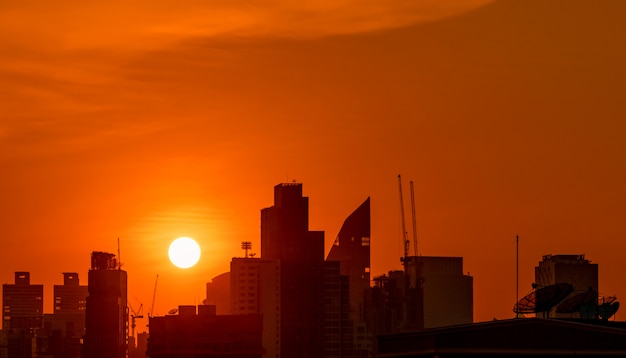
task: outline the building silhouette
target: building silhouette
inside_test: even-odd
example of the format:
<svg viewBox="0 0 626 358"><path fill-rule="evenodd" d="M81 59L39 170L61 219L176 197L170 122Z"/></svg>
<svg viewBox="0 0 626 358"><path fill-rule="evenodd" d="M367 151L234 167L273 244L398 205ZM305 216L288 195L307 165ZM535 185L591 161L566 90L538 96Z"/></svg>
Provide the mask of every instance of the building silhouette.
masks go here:
<svg viewBox="0 0 626 358"><path fill-rule="evenodd" d="M226 272L214 277L210 282L206 283L206 299L205 303L211 305L215 305L217 314L220 315L231 314L231 272Z"/></svg>
<svg viewBox="0 0 626 358"><path fill-rule="evenodd" d="M30 284L30 272L15 272L15 284L3 284L3 295L2 330L28 330L32 331L43 327L43 284Z"/></svg>
<svg viewBox="0 0 626 358"><path fill-rule="evenodd" d="M64 285L54 285L54 314L44 314L44 328L38 338L40 340L45 341L40 354L57 358L81 358L82 339L85 333L85 324L86 298L88 294L88 287L85 285L80 285L78 273L73 272L63 273L64 277Z"/></svg>
<svg viewBox="0 0 626 358"><path fill-rule="evenodd" d="M374 278L375 283L368 300L368 325L376 335L418 331L422 329L462 324L468 324L473 322L473 277L463 274L463 261L461 257L411 256L404 258L406 271L402 270L396 270ZM414 287L421 287L421 302L415 292Z"/></svg>
<svg viewBox="0 0 626 358"><path fill-rule="evenodd" d="M535 282L538 287L544 287L559 283L568 283L572 285L574 290L573 294L589 291L595 292L597 297L598 289L598 264L593 264L582 255L544 255L541 260L535 268ZM551 308L549 312L538 312L537 316L544 316L558 318L575 318L579 317L579 312L565 313L556 312L557 306Z"/></svg>
<svg viewBox="0 0 626 358"><path fill-rule="evenodd" d="M354 345L353 352L356 356L367 356L367 352L371 349L371 334L366 327L365 304L365 297L370 287L370 198L368 198L346 218L332 246L326 259L327 262L336 261L340 263L340 274L346 276L348 281L349 309L349 317L351 321L353 331L351 337Z"/></svg>
<svg viewBox="0 0 626 358"><path fill-rule="evenodd" d="M0 350L0 354L6 353L6 357L11 358L30 358L36 355L39 345L38 344L37 335L43 327L43 284L30 284L30 272L15 272L15 279L14 284L3 284L3 295L2 329L1 340L4 345Z"/></svg>
<svg viewBox="0 0 626 358"><path fill-rule="evenodd" d="M281 320L280 309L280 264L278 260L272 260L256 258L232 258L230 275L231 281L231 311L233 315L250 314L260 314L262 318L262 343L265 350L265 358L277 358L281 356L280 347Z"/></svg>
<svg viewBox="0 0 626 358"><path fill-rule="evenodd" d="M225 357L234 358L263 358L264 351L262 345L262 318L260 314L238 315L216 315L215 305L201 305L197 306L179 306L177 314L149 318L149 334L147 346L147 356L154 358L221 358Z"/></svg>
<svg viewBox="0 0 626 358"><path fill-rule="evenodd" d="M280 307L281 323L280 327L281 357L317 358L322 357L322 324L320 319L322 312L322 279L324 260L324 231L310 231L308 223L308 197L302 197L302 183L285 183L274 186L274 205L261 210L261 254L263 259L280 260Z"/></svg>
<svg viewBox="0 0 626 358"><path fill-rule="evenodd" d="M91 267L88 273L88 296L86 300L86 315L85 319L86 329L84 341L84 356L90 358L125 358L127 353L128 319L127 296L127 272L121 269L114 255L106 252L93 252L91 256Z"/></svg>
<svg viewBox="0 0 626 358"><path fill-rule="evenodd" d="M353 357L355 353L354 340L354 325L351 315L349 284L349 276L341 274L339 261L326 261L324 265L322 291L322 328L323 336L322 357L328 358Z"/></svg>

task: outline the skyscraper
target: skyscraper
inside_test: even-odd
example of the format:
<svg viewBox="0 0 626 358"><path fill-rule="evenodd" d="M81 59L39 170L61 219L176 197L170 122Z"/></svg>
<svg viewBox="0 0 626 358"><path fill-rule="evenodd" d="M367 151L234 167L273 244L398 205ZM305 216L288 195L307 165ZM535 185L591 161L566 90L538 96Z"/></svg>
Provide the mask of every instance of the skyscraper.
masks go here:
<svg viewBox="0 0 626 358"><path fill-rule="evenodd" d="M322 356L321 343L322 336L321 327L322 270L324 262L324 231L309 231L308 222L308 197L302 197L302 183L284 183L274 186L274 206L261 210L261 254L263 259L275 259L280 261L280 279L281 295L280 299L281 329L281 357L318 358Z"/></svg>
<svg viewBox="0 0 626 358"><path fill-rule="evenodd" d="M43 284L30 284L30 272L15 272L15 284L3 284L3 295L2 330L34 330L43 326Z"/></svg>
<svg viewBox="0 0 626 358"><path fill-rule="evenodd" d="M357 356L366 356L371 347L369 334L366 329L366 319L364 315L364 300L370 286L370 198L368 198L346 218L325 261L340 261L340 274L348 277L350 316L353 326L354 351Z"/></svg>
<svg viewBox="0 0 626 358"><path fill-rule="evenodd" d="M84 345L85 356L89 358L125 358L127 349L128 323L127 292L127 272L120 269L114 254L102 252L93 252L91 258L91 268L88 273L88 296L86 302L86 330Z"/></svg>

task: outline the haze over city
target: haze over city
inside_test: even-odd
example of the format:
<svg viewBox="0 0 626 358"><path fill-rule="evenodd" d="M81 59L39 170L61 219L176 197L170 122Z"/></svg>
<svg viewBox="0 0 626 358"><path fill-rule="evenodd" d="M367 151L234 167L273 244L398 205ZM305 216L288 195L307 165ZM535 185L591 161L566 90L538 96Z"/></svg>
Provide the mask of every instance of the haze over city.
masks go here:
<svg viewBox="0 0 626 358"><path fill-rule="evenodd" d="M180 304L201 304L208 280L228 270L231 257L242 256L241 241L252 241L254 252L260 252L260 210L273 204L273 186L281 182L299 181L310 200L310 230L324 230L327 253L345 217L370 196L372 219L372 277L400 267L402 252L397 174L414 181L420 255L464 257L464 269L474 277L474 321L511 318L515 297L515 235L520 237L519 292L530 291L534 267L544 254L583 254L599 266L600 292L625 297L623 252L626 233L626 143L625 71L626 3L616 0L389 1L365 5L355 1L311 2L296 6L278 1L211 3L191 1L59 3L4 1L0 4L0 220L3 247L0 251L0 280L11 283L15 271L30 271L32 282L46 285L45 310L51 311L51 285L62 283L62 272L78 272L86 280L91 250L116 252L119 237L122 263L129 276L129 303L150 305L158 273L155 314L163 314ZM167 257L168 244L180 236L193 237L203 250L199 263L190 269L176 268Z"/></svg>

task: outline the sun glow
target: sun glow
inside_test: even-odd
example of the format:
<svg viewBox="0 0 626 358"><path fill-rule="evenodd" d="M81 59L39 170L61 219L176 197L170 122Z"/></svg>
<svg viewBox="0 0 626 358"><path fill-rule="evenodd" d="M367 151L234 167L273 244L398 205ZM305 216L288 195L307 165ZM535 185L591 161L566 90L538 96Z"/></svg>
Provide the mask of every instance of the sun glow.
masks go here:
<svg viewBox="0 0 626 358"><path fill-rule="evenodd" d="M185 237L180 237L173 241L169 246L168 255L171 263L180 268L189 268L195 265L199 260L201 253L200 247L196 241L191 238Z"/></svg>

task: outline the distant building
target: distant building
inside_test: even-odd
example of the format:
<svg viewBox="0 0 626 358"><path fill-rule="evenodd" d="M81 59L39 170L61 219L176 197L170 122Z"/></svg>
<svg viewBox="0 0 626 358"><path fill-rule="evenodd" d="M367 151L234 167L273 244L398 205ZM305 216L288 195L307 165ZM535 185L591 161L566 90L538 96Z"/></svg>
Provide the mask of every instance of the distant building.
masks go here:
<svg viewBox="0 0 626 358"><path fill-rule="evenodd" d="M535 268L535 283L540 287L544 287L559 283L568 283L572 285L574 289L572 295L583 292L592 291L598 294L598 264L593 264L582 255L544 255L542 259ZM579 312L567 313L560 313L556 312L557 308L555 305L549 312L543 312L537 313L537 316L547 316L557 318L575 318L579 317Z"/></svg>
<svg viewBox="0 0 626 358"><path fill-rule="evenodd" d="M463 257L417 256L421 268L423 283L424 313L424 328L430 328L472 323L473 319L473 277L463 273Z"/></svg>
<svg viewBox="0 0 626 358"><path fill-rule="evenodd" d="M349 277L340 273L340 261L326 261L324 264L322 294L322 328L323 336L322 357L329 358L354 357L355 352L354 339L354 324L351 318L351 314L349 284Z"/></svg>
<svg viewBox="0 0 626 358"><path fill-rule="evenodd" d="M281 285L280 307L281 323L281 357L316 358L322 357L322 332L321 328L322 300L322 273L324 261L324 231L309 231L308 219L308 197L302 197L302 183L284 183L274 186L274 206L261 210L261 254L263 259L275 259L280 261Z"/></svg>
<svg viewBox="0 0 626 358"><path fill-rule="evenodd" d="M344 222L334 242L326 259L327 262L336 261L340 263L340 274L346 276L348 281L347 287L349 298L349 316L353 331L350 337L354 343L353 354L357 356L367 356L371 348L372 333L367 331L366 327L365 306L365 296L370 287L370 198L367 198L357 209L352 212Z"/></svg>
<svg viewBox="0 0 626 358"><path fill-rule="evenodd" d="M419 330L415 321L423 318L423 328L430 328L473 323L473 277L463 274L463 262L461 257L412 256L406 258L409 275L402 271L390 271L388 275L375 277L370 300L370 321L369 325L377 335L394 333L407 332ZM417 286L418 278L413 277L417 271L421 279L422 294L423 300L421 309L420 302L411 295L411 286Z"/></svg>
<svg viewBox="0 0 626 358"><path fill-rule="evenodd" d="M2 326L2 330L23 330L32 331L43 327L43 284L30 284L30 272L15 272L15 284L3 284L3 295Z"/></svg>
<svg viewBox="0 0 626 358"><path fill-rule="evenodd" d="M50 356L56 358L81 358L82 339L85 334L85 324L86 298L88 294L88 287L85 285L80 285L78 274L74 272L64 273L64 285L54 285L54 313L44 315L44 328L38 338L39 341L46 341L40 346L39 354Z"/></svg>
<svg viewBox="0 0 626 358"><path fill-rule="evenodd" d="M253 314L262 314L263 325L262 342L266 352L265 357L270 358L280 358L280 335L281 331L280 300L280 261L256 258L233 258L231 262L231 270L230 274L231 284L231 311L232 315Z"/></svg>
<svg viewBox="0 0 626 358"><path fill-rule="evenodd" d="M171 315L149 318L149 336L147 346L147 356L154 358L221 358L225 357L234 358L262 358L264 354L262 343L262 318L260 314L244 315L216 315L215 306L209 305L202 305L197 307L197 314L195 306L180 306L177 315Z"/></svg>
<svg viewBox="0 0 626 358"><path fill-rule="evenodd" d="M86 300L86 331L84 341L84 347L85 357L92 358L125 358L127 354L128 318L127 295L127 273L119 267L118 263L113 254L102 252L93 252L91 258L91 268L88 273L88 296Z"/></svg>
<svg viewBox="0 0 626 358"><path fill-rule="evenodd" d="M226 272L214 277L210 282L206 283L206 299L205 303L211 305L216 305L217 315L224 315L231 314L231 272Z"/></svg>

